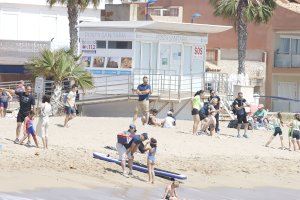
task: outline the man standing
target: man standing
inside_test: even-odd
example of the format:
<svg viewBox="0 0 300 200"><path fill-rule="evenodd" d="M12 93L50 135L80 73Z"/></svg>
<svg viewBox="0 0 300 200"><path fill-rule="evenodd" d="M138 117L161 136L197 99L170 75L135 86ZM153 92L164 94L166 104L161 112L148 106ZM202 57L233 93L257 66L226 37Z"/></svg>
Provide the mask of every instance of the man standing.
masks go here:
<svg viewBox="0 0 300 200"><path fill-rule="evenodd" d="M243 137L248 138L247 133L248 127L247 114L245 108L246 107L250 106L249 105L243 97L243 93L239 91L238 96L235 100L234 99L233 106L236 111L237 118L238 122L238 126L237 127L238 133L237 137L240 138L240 130L243 123L244 125L244 133Z"/></svg>
<svg viewBox="0 0 300 200"><path fill-rule="evenodd" d="M15 143L19 143L19 138L22 125L25 119L28 115L31 110L34 110L35 103L35 99L33 95L30 93L32 93L32 89L30 86L26 86L25 91L12 90L9 91L12 93L14 93L18 96L20 105L19 111L17 117L17 121L16 136Z"/></svg>
<svg viewBox="0 0 300 200"><path fill-rule="evenodd" d="M75 104L76 96L76 92L78 88L76 84L72 85L71 91L66 95L65 100L65 111L66 115L64 125L64 127L68 127L68 122L74 118L75 118L76 114L76 102Z"/></svg>
<svg viewBox="0 0 300 200"><path fill-rule="evenodd" d="M210 97L208 98L208 102L211 102L212 99L217 99L217 104L214 105L215 110L217 111L215 115L216 122L215 131L215 132L219 134L220 130L219 125L219 114L220 104L221 100L219 96L217 95L216 94L215 90L210 90Z"/></svg>
<svg viewBox="0 0 300 200"><path fill-rule="evenodd" d="M140 84L134 92L139 95L138 103L135 109L133 120L133 121L135 124L138 117L139 112L142 112L143 117L142 119L143 125L148 124L149 116L149 97L151 93L151 87L148 83L148 77L144 76L143 79L143 84Z"/></svg>

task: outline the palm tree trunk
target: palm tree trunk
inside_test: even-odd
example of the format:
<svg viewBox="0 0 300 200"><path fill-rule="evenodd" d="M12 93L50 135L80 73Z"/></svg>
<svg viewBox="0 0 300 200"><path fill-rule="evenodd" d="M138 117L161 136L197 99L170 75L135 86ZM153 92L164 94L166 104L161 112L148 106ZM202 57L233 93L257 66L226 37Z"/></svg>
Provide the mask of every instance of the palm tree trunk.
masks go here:
<svg viewBox="0 0 300 200"><path fill-rule="evenodd" d="M245 60L246 56L247 40L248 33L247 32L247 25L244 19L244 12L243 14L244 9L247 5L247 0L239 0L239 2L237 8L237 22L236 26L238 34L238 74L245 75Z"/></svg>
<svg viewBox="0 0 300 200"><path fill-rule="evenodd" d="M69 26L70 44L70 49L73 54L77 54L78 32L76 26L78 22L78 16L79 10L77 5L75 1L69 1L68 5L67 3L68 16L69 22Z"/></svg>
<svg viewBox="0 0 300 200"><path fill-rule="evenodd" d="M63 106L62 99L62 83L60 82L56 82L55 85L55 87L52 95L51 98L50 102L52 106L52 111L53 115L56 115L60 107L61 108Z"/></svg>

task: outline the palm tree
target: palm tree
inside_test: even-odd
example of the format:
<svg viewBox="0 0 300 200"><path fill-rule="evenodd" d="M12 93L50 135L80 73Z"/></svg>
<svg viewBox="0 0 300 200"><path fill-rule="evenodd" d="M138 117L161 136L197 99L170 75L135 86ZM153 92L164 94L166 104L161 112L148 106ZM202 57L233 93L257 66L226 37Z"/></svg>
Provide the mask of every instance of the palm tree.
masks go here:
<svg viewBox="0 0 300 200"><path fill-rule="evenodd" d="M55 5L55 4L59 4L66 5L67 7L68 16L69 24L70 46L71 53L72 52L76 54L77 53L78 33L76 26L78 23L78 16L80 11L84 11L90 3L91 4L96 8L99 6L101 0L47 0L47 2L50 6L51 7Z"/></svg>
<svg viewBox="0 0 300 200"><path fill-rule="evenodd" d="M253 22L257 24L264 23L268 22L272 16L273 12L276 7L276 3L275 0L210 0L211 5L216 9L214 13L216 16L220 16L233 21L236 30L238 34L238 74L245 75L245 60L246 54L248 33L247 30L247 24Z"/></svg>
<svg viewBox="0 0 300 200"><path fill-rule="evenodd" d="M42 76L46 78L54 81L54 91L51 97L51 103L53 107L53 113L56 114L60 106L62 106L62 97L63 81L68 80L73 81L78 84L81 89L84 90L92 88L94 86L91 74L78 64L79 57L75 57L67 51L63 50L58 50L52 51L47 49L42 51L40 57L36 57L31 60L27 63L27 67L35 77L38 76Z"/></svg>

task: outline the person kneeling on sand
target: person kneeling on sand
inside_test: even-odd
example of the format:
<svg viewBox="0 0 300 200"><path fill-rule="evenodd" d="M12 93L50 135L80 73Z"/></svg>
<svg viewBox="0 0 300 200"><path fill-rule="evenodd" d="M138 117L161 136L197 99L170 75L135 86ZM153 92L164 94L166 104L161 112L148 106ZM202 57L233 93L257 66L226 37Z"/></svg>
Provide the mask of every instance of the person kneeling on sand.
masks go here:
<svg viewBox="0 0 300 200"><path fill-rule="evenodd" d="M33 126L34 115L35 115L34 111L30 111L28 116L25 119L25 130L26 130L24 134L24 137L20 140L19 144L22 145L23 145L23 143L30 135L32 136L37 148L39 148L38 141L36 135L36 133Z"/></svg>
<svg viewBox="0 0 300 200"><path fill-rule="evenodd" d="M134 158L134 154L138 149L139 145L149 138L147 133L144 133L140 135L135 135L128 144L125 144L117 143L116 147L119 155L119 160L121 160L121 166L123 171L122 172L123 176L128 177L128 176L129 175L133 175L132 171L132 167ZM126 159L128 159L128 163L129 171L128 175L127 174L125 170L126 164Z"/></svg>
<svg viewBox="0 0 300 200"><path fill-rule="evenodd" d="M208 116L202 121L202 125L200 133L206 133L206 132L209 127L210 132L210 136L213 136L215 132L216 122L215 114L216 116L217 112L217 109L216 111L215 107L218 103L218 99L214 98L213 98L207 106L208 112L207 110Z"/></svg>
<svg viewBox="0 0 300 200"><path fill-rule="evenodd" d="M164 196L161 198L164 200L179 200L179 199L176 189L179 188L179 182L174 180L172 183L166 186Z"/></svg>

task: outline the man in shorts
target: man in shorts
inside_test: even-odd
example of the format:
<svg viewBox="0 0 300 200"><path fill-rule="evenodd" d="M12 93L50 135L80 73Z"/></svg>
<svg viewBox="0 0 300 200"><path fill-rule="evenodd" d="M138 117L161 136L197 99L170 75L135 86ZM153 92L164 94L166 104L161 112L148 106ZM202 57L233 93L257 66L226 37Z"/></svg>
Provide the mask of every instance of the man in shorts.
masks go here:
<svg viewBox="0 0 300 200"><path fill-rule="evenodd" d="M138 117L139 112L142 112L143 117L142 118L143 125L148 124L149 118L149 97L151 93L151 87L148 83L148 77L144 76L146 77L143 77L143 84L141 84L136 88L138 89L133 91L137 94L138 94L139 97L138 102L136 106L133 119L133 123L136 123L136 121Z"/></svg>
<svg viewBox="0 0 300 200"><path fill-rule="evenodd" d="M77 85L74 84L71 89L71 91L67 94L65 104L65 111L66 115L64 125L64 127L69 127L68 122L74 118L75 118L76 114L76 102L75 104L76 98L76 92L78 89Z"/></svg>
<svg viewBox="0 0 300 200"><path fill-rule="evenodd" d="M134 158L134 154L138 149L139 147L143 142L144 141L148 139L148 135L147 133L143 133L140 135L135 135L128 144L124 144L117 143L117 150L119 155L119 159L121 162L121 164L123 172L123 176L128 177L127 173L125 172L126 160L127 159L128 159L129 175L132 175L132 167Z"/></svg>
<svg viewBox="0 0 300 200"><path fill-rule="evenodd" d="M18 96L19 100L20 107L19 110L17 117L17 121L16 136L15 143L19 143L19 138L22 125L26 117L28 116L29 112L33 110L34 111L35 102L35 98L34 97L31 93L32 93L32 89L30 86L26 86L25 91L20 90L10 90L9 92Z"/></svg>
<svg viewBox="0 0 300 200"><path fill-rule="evenodd" d="M245 108L246 107L250 106L249 105L246 100L246 99L243 98L243 93L239 91L238 96L235 100L234 99L233 106L236 111L237 118L238 122L238 126L237 127L238 133L237 137L240 138L240 130L243 123L244 125L244 133L243 137L248 138L247 132L248 128L247 114Z"/></svg>

